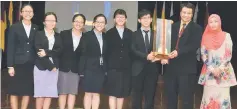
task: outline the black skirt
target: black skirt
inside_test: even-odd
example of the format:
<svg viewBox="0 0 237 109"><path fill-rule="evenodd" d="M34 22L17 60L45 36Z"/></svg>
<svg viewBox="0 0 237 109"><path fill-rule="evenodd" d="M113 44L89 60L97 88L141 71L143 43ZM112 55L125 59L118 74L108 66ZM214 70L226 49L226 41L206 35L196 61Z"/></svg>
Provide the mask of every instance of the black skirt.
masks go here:
<svg viewBox="0 0 237 109"><path fill-rule="evenodd" d="M131 80L132 76L131 75L131 71L129 70L120 70L122 71L114 70L109 70L107 76L107 80L105 84L105 88L104 92L105 94L110 96L114 96L118 98L124 98L129 96L131 91Z"/></svg>
<svg viewBox="0 0 237 109"><path fill-rule="evenodd" d="M101 70L97 70L99 71L94 72L96 71L85 71L85 74L83 79L82 77L83 90L86 92L94 93L98 93L102 92L102 89L104 85L105 77L105 72Z"/></svg>
<svg viewBox="0 0 237 109"><path fill-rule="evenodd" d="M12 95L21 96L33 96L34 90L33 72L34 64L32 63L26 63L24 64L19 64L14 66L15 74L13 77L9 76L8 87L8 94Z"/></svg>

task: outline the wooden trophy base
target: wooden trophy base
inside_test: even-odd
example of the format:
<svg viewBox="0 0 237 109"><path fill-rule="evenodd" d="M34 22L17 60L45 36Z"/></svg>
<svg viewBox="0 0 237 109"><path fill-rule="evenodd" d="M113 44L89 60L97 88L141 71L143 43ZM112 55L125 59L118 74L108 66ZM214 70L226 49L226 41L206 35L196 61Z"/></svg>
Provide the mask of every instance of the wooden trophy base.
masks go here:
<svg viewBox="0 0 237 109"><path fill-rule="evenodd" d="M162 54L155 52L154 54L156 58L163 59L169 59L169 58L168 54Z"/></svg>

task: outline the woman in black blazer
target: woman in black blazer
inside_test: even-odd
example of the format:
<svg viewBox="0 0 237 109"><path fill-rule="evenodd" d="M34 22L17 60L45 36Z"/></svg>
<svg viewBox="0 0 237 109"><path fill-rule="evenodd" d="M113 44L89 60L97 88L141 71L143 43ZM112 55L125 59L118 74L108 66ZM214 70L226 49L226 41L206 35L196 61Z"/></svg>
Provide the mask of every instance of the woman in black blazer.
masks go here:
<svg viewBox="0 0 237 109"><path fill-rule="evenodd" d="M129 96L130 95L131 83L131 48L131 42L132 34L133 34L131 30L125 27L126 22L127 18L126 12L122 9L117 9L114 14L115 27L112 28L106 32L106 37L105 37L107 44L106 60L107 64L108 72L107 79L105 87L105 93L110 96L109 97L109 103L110 109L122 109L123 105L124 98Z"/></svg>
<svg viewBox="0 0 237 109"><path fill-rule="evenodd" d="M27 109L30 97L31 95L32 97L34 92L33 75L33 70L35 58L36 54L33 46L34 44L34 40L36 32L38 28L35 24L32 24L31 20L34 15L32 6L28 4L23 6L22 5L20 16L21 14L22 19L21 21L17 23L12 25L9 30L7 48L7 60L8 72L10 76L9 81L7 94L8 93L10 96L11 109L17 109L18 107L18 96L22 96L21 109Z"/></svg>
<svg viewBox="0 0 237 109"><path fill-rule="evenodd" d="M60 55L59 66L59 76L58 80L59 104L60 109L65 109L66 103L67 101L67 109L74 109L74 106L77 93L78 94L79 74L78 76L79 49L78 49L79 44L82 34L86 20L85 16L82 14L75 14L73 17L72 22L73 28L69 30L65 30L60 33L60 35L62 39L62 46L63 44L62 54Z"/></svg>
<svg viewBox="0 0 237 109"><path fill-rule="evenodd" d="M79 72L81 76L84 76L83 84L84 92L85 90L84 103L84 108L87 109L91 109L91 106L93 109L97 109L99 108L100 100L100 93L102 89L104 81L105 75L106 66L104 60L104 53L106 49L106 43L104 39L104 35L103 31L107 22L106 18L103 14L99 14L94 17L93 24L93 29L82 36L81 41L79 46L81 51L80 55L79 68Z"/></svg>
<svg viewBox="0 0 237 109"><path fill-rule="evenodd" d="M37 34L35 38L35 48L38 55L36 59L36 61L34 69L34 86L35 90L34 91L34 96L36 99L36 109L42 109L44 106L44 109L49 109L51 102L51 98L57 98L58 96L57 84L58 80L58 73L59 61L58 57L59 57L62 46L61 38L58 33L54 32L53 28L54 29L56 25L57 19L56 14L52 12L48 12L45 14L44 21L45 29L42 31L37 32Z"/></svg>

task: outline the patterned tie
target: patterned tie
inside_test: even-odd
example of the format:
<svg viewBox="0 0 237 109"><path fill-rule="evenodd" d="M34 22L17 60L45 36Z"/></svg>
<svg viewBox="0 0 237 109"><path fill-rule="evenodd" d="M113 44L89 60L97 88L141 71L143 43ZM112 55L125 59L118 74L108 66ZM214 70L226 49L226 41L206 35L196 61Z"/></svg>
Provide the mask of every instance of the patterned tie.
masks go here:
<svg viewBox="0 0 237 109"><path fill-rule="evenodd" d="M186 24L184 23L181 30L180 30L178 38L175 49L178 50L178 45L180 41L180 38L182 35L186 26Z"/></svg>
<svg viewBox="0 0 237 109"><path fill-rule="evenodd" d="M146 50L149 51L149 38L148 34L149 30L147 31L143 30L145 33L145 40Z"/></svg>

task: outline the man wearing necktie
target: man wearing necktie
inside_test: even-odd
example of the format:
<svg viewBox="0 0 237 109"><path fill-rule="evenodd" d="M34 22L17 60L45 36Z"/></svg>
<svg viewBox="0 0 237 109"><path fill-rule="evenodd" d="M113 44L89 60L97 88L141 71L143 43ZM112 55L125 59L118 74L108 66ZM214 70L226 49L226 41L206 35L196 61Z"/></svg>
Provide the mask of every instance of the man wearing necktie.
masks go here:
<svg viewBox="0 0 237 109"><path fill-rule="evenodd" d="M156 61L160 60L155 58L152 52L153 38L153 32L150 27L150 25L152 21L151 12L147 10L143 10L138 13L138 22L141 23L141 28L134 32L132 39L132 49L133 57L132 55L133 60L132 65L132 109L142 109L142 101L143 97L145 98L144 105L144 109L154 109L154 98L156 89L156 85L158 77L159 66L158 65L155 61Z"/></svg>
<svg viewBox="0 0 237 109"><path fill-rule="evenodd" d="M200 46L202 34L202 28L197 24L191 21L193 16L194 8L193 4L189 3L185 3L181 5L181 11L180 13L181 21L177 22L172 25L171 45L171 49L173 50L169 55L170 60L162 60L161 63L164 64L168 64L166 68L166 72L164 74L164 80L165 94L167 98L167 109L176 109L178 108L177 103L178 105L178 96L179 94L182 100L182 109L193 109L194 93L195 86L197 82L196 76L197 72L197 68L196 53L197 50Z"/></svg>

